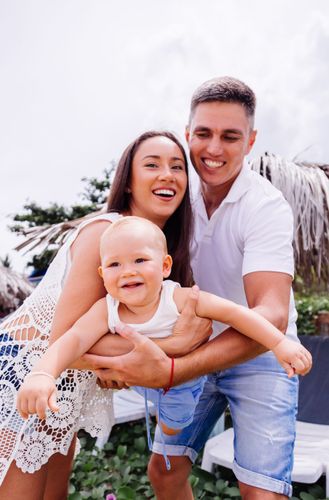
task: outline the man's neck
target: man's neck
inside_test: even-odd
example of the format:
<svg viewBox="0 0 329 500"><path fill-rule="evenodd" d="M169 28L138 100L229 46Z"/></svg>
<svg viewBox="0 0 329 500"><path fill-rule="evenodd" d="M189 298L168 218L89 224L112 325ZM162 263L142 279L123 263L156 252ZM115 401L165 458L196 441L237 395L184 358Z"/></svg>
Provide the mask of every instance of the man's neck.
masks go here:
<svg viewBox="0 0 329 500"><path fill-rule="evenodd" d="M227 183L217 186L213 186L205 184L206 183L201 182L201 191L205 206L208 217L209 219L215 211L221 204L228 194L232 186L235 181L237 176L233 179L230 179Z"/></svg>

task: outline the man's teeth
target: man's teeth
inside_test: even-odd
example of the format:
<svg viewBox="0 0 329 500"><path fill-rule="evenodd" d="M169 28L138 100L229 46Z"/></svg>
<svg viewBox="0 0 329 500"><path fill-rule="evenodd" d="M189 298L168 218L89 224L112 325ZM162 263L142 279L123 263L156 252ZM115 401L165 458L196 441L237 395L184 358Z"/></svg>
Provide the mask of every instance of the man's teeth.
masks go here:
<svg viewBox="0 0 329 500"><path fill-rule="evenodd" d="M209 168L218 168L224 166L225 162L214 161L206 159L204 162Z"/></svg>
<svg viewBox="0 0 329 500"><path fill-rule="evenodd" d="M175 195L175 191L168 189L158 189L154 191L154 194L158 195L167 196L173 196Z"/></svg>

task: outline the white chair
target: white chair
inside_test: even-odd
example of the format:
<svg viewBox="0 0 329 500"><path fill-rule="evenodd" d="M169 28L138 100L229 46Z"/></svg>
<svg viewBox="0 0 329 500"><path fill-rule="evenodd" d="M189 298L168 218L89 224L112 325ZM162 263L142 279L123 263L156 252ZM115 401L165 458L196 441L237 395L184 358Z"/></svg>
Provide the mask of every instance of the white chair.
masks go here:
<svg viewBox="0 0 329 500"><path fill-rule="evenodd" d="M326 496L329 496L329 426L313 424L302 422L297 422L296 435L296 439L294 455L294 465L292 473L292 481L303 483L315 483L323 474L326 475ZM215 464L232 469L234 456L233 445L234 433L233 428L229 428L228 430L208 440L204 450L201 468L211 473Z"/></svg>
<svg viewBox="0 0 329 500"><path fill-rule="evenodd" d="M328 368L329 352L329 338L315 337L303 337L302 342L311 352L313 356L313 368L309 375L300 379L299 402L300 404L296 429L296 440L294 454L294 465L292 473L292 481L311 484L317 481L322 475L326 475L326 496L329 496L329 372ZM232 469L234 456L233 445L234 434L233 427L218 435L209 439L205 445L201 467L209 472L213 470L215 464Z"/></svg>
<svg viewBox="0 0 329 500"><path fill-rule="evenodd" d="M141 419L145 417L145 405L144 398L134 391L129 389L122 389L114 392L113 397L115 424L119 424L136 420ZM95 445L99 448L103 448L110 436L105 436L97 438ZM155 415L155 409L153 404L149 402L148 405L150 414Z"/></svg>

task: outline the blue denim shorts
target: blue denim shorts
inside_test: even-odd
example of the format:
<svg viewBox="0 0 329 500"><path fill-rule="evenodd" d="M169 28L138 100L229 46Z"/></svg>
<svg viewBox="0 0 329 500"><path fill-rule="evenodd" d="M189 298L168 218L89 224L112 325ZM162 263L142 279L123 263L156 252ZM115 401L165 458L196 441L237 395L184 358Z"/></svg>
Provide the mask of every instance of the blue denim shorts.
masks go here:
<svg viewBox="0 0 329 500"><path fill-rule="evenodd" d="M202 392L206 377L200 377L189 382L173 387L166 393L161 389L154 389L135 386L132 388L141 395L154 404L157 414L158 420L173 429L181 429L192 423L196 406Z"/></svg>
<svg viewBox="0 0 329 500"><path fill-rule="evenodd" d="M193 463L208 438L218 418L229 404L235 433L233 470L238 480L249 485L289 496L292 492L291 483L291 472L293 464L293 451L295 435L295 422L297 410L298 388L298 377L289 378L270 351L238 366L209 375L195 412L194 422L176 435L165 437L167 456L188 456ZM163 444L157 427L153 448L154 453L163 453Z"/></svg>

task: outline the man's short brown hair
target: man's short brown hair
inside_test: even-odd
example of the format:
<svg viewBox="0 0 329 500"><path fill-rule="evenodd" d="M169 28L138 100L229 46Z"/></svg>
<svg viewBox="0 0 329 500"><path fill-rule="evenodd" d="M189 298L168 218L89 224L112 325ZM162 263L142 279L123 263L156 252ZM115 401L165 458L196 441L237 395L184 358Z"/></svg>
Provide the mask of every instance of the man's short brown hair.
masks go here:
<svg viewBox="0 0 329 500"><path fill-rule="evenodd" d="M192 96L190 112L190 121L196 108L200 103L209 102L223 102L240 104L245 110L247 116L250 120L252 126L253 126L256 103L256 97L252 89L243 82L233 77L223 76L225 77L217 77L207 81L200 85L195 91Z"/></svg>

